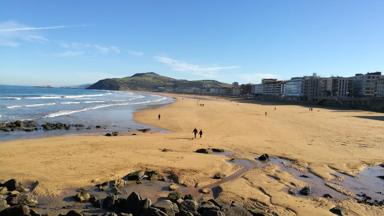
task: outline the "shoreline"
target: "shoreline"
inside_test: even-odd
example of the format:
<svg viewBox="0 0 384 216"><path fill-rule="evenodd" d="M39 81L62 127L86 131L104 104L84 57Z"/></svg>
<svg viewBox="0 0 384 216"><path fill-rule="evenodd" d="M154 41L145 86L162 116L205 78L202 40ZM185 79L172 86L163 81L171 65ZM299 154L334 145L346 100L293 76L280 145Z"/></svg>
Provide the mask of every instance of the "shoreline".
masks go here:
<svg viewBox="0 0 384 216"><path fill-rule="evenodd" d="M121 177L132 171L145 168L163 170L174 170L186 184L192 186L197 182L202 185L214 182L210 177L219 172L229 175L239 169L227 163L225 159L214 155L197 154L193 151L199 148L221 148L235 153L236 157L251 160L263 153L290 159L294 162L294 166L308 169L325 180L332 178L333 168L350 174L356 172L362 164L383 163L381 141L384 137L379 133L384 127L379 121L357 118L354 111L338 112L328 109L316 109L316 112L310 113L303 107L288 105L279 105L276 111L273 106L254 104L239 103L220 98L201 97L205 107L198 106L196 99L185 96L166 94L177 99L174 103L161 107L140 110L134 113L133 117L135 121L166 129L170 133L139 133L135 136L125 135L114 137L108 137L93 135L88 136L76 135L9 141L0 144L0 150L3 157L0 157L0 179L15 178L22 180L39 180L41 184L38 189L39 194L54 194L69 186L80 187ZM316 215L327 215L328 208L336 203L331 200L291 196L286 191L290 181L301 188L306 183L285 172L281 172L277 166L271 164L263 168L252 169L240 177L221 186L223 190L220 197L225 200L241 201L251 206L258 202L266 203L269 209L281 213L288 209L292 209L299 215L305 215L310 212L316 212ZM367 215L383 212L379 207L365 207L352 200L345 200L337 203L354 212ZM192 127L200 127L205 131L203 139L192 140ZM368 115L375 116L379 113L361 111ZM338 123L345 127L332 130ZM326 208L316 208L320 201ZM159 112L162 116L161 120L156 120ZM263 191L272 196L273 202ZM162 149L169 149L169 152L162 152ZM267 109L268 116L263 115ZM274 181L270 176L279 179Z"/></svg>

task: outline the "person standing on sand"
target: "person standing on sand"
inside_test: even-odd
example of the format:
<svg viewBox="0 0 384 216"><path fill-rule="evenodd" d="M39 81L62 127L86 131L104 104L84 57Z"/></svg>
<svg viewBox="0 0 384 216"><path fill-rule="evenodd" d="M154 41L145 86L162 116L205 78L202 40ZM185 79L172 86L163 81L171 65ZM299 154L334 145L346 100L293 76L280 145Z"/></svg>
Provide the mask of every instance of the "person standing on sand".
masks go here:
<svg viewBox="0 0 384 216"><path fill-rule="evenodd" d="M196 138L198 131L196 128L193 130L194 137L196 140Z"/></svg>
<svg viewBox="0 0 384 216"><path fill-rule="evenodd" d="M162 119L161 118L161 115L159 113L158 115L158 120Z"/></svg>
<svg viewBox="0 0 384 216"><path fill-rule="evenodd" d="M200 129L199 134L200 138L202 138L203 133L202 129Z"/></svg>

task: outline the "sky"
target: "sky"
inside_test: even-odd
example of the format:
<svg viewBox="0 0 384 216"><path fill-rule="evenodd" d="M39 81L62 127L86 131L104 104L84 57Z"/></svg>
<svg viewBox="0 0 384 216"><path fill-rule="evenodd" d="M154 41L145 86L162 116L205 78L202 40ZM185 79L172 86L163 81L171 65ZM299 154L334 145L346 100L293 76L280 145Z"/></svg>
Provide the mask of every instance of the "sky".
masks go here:
<svg viewBox="0 0 384 216"><path fill-rule="evenodd" d="M135 73L152 71L170 77L193 80L213 79L229 83L236 81L243 83L258 83L263 78L289 79L290 77L317 74L323 76L352 76L356 73L364 73L370 71L382 71L384 67L384 0L323 0L319 1L303 0L139 0L112 0L108 1L78 0L55 1L49 0L1 0L0 5L0 84L33 85L52 85L56 86L92 83L100 79L131 76Z"/></svg>

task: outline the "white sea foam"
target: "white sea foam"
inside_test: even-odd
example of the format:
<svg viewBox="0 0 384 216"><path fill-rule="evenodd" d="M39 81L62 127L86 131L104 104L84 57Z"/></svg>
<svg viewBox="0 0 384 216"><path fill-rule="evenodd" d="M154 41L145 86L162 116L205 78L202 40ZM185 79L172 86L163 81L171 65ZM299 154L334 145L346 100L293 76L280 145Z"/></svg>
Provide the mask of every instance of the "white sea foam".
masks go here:
<svg viewBox="0 0 384 216"><path fill-rule="evenodd" d="M17 97L0 97L0 99L11 100L20 100L23 98Z"/></svg>
<svg viewBox="0 0 384 216"><path fill-rule="evenodd" d="M57 104L55 103L43 103L41 104L29 104L24 106L27 107L36 107L47 106L51 106Z"/></svg>
<svg viewBox="0 0 384 216"><path fill-rule="evenodd" d="M85 101L84 103L86 104L99 103L103 103L106 101Z"/></svg>
<svg viewBox="0 0 384 216"><path fill-rule="evenodd" d="M167 99L166 97L161 97L155 100L149 100L132 103L130 102L123 103L109 104L104 104L92 107L82 108L84 109L72 110L64 110L52 113L45 116L43 117L46 118L50 118L73 114L81 112L85 112L91 110L95 110L108 107L118 106L135 105L139 105L151 103L157 103L163 101Z"/></svg>
<svg viewBox="0 0 384 216"><path fill-rule="evenodd" d="M80 104L80 102L70 101L66 101L68 102L62 102L59 104L65 105L78 104Z"/></svg>
<svg viewBox="0 0 384 216"><path fill-rule="evenodd" d="M8 106L5 108L12 109L23 107L20 105L11 105L13 106Z"/></svg>

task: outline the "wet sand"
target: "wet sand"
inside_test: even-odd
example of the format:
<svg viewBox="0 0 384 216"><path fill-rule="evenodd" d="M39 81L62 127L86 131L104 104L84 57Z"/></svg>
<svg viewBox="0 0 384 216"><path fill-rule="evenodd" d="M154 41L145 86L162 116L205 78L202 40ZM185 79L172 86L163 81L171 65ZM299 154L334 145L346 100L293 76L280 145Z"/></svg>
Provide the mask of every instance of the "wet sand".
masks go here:
<svg viewBox="0 0 384 216"><path fill-rule="evenodd" d="M121 177L134 170L146 168L175 171L180 177L180 181L187 186L214 184L217 180L211 179L215 173L220 172L229 176L242 168L227 162L228 158L219 155L194 153L197 148L217 147L232 151L235 157L251 160L263 153L289 159L299 169L307 170L325 181L334 181L336 171L353 176L365 167L384 162L384 122L374 118L384 114L362 111L345 111L315 108L313 112L302 106L280 105L274 111L274 105L247 104L209 97L202 97L198 100L188 96L176 96L178 101L174 104L159 108L145 110L135 113L135 118L138 122L166 129L170 132L128 134L115 137L107 137L100 135L64 136L0 142L0 179L16 178L23 180L39 180L40 184L36 190L41 195L57 195L69 188L82 187ZM314 196L306 197L288 194L288 188L299 188L309 184L273 162L268 165L251 169L240 176L220 185L220 199L239 201L249 206L257 206L282 215L331 215L329 209L337 205L343 206L349 215L384 215L383 207L360 204L351 197L338 200ZM192 139L192 131L194 127L205 130L202 139ZM161 120L156 119L160 112ZM164 147L171 151L163 152ZM268 111L268 116L263 115Z"/></svg>

